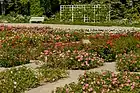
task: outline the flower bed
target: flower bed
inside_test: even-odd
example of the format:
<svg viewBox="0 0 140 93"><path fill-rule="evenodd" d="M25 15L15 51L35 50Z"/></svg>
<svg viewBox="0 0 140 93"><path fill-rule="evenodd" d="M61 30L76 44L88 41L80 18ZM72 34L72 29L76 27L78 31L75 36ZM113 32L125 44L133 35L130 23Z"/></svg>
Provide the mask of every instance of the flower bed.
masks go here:
<svg viewBox="0 0 140 93"><path fill-rule="evenodd" d="M102 66L104 62L113 62L117 60L116 56L119 54L123 54L121 55L128 54L132 51L135 53L140 54L140 32L136 32L112 33L83 33L86 31L82 30L71 30L53 29L46 27L39 27L41 28L35 27L7 27L1 26L0 29L0 60L0 66L3 67L11 67L23 64L27 64L31 60L42 60L49 66L54 68L57 67L69 69L89 69L97 67ZM87 39L91 42L87 44L83 43L83 39ZM130 71L139 71L137 70L128 69L133 65L129 65L127 70ZM122 67L116 67L120 70L124 68ZM140 63L135 63L138 64Z"/></svg>
<svg viewBox="0 0 140 93"><path fill-rule="evenodd" d="M73 83L69 84L70 85L65 85L65 87L58 87L55 91L55 93L139 93L140 91L140 74L131 74L127 72L122 72L118 74L116 74L112 72L106 71L101 74L96 72L85 73L84 75L80 76L79 80L77 84Z"/></svg>
<svg viewBox="0 0 140 93"><path fill-rule="evenodd" d="M66 75L68 74L65 70L61 69L54 69L43 67L38 68L35 70L24 67L19 67L21 68L12 68L12 69L1 72L0 73L0 93L21 93L31 88L37 87L38 86L45 82L53 82L57 80L68 76Z"/></svg>
<svg viewBox="0 0 140 93"><path fill-rule="evenodd" d="M123 54L118 55L116 62L117 62L117 69L120 71L127 71L136 72L140 72L140 55L139 54L129 53L130 54L125 54L121 55Z"/></svg>
<svg viewBox="0 0 140 93"><path fill-rule="evenodd" d="M53 68L60 67L58 68L73 69L87 69L94 68L100 66L102 66L104 62L105 61L96 54L98 53L93 52L95 53L88 52L84 50L77 50L71 51L69 50L64 52L58 51L53 51L53 53L50 51L45 50L44 53L45 51L44 55L45 54L44 56L42 55L44 59L45 57L47 58L43 60L46 61L46 65Z"/></svg>

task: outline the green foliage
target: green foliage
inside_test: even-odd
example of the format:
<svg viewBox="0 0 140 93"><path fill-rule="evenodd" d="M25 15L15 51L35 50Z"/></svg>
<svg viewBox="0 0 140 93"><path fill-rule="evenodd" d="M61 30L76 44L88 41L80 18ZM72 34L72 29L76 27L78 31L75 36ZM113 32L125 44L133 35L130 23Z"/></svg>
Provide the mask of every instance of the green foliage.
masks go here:
<svg viewBox="0 0 140 93"><path fill-rule="evenodd" d="M0 72L0 93L22 93L31 88L34 88L38 86L43 83L48 82L53 82L62 78L63 78L67 77L68 73L63 69L55 68L49 68L45 66L42 66L42 67L35 69L31 69L26 67L12 68L9 70L5 70L7 71Z"/></svg>
<svg viewBox="0 0 140 93"><path fill-rule="evenodd" d="M73 52L77 50L70 51L69 49L69 51L65 51L65 54L64 52L62 53L58 53L59 51L55 53L51 54L53 55L45 56L45 58L47 57L47 60L44 59L49 67L56 68L56 67L70 69L89 69L98 67L103 65L104 61L101 57L100 59L96 53L90 53L83 50L82 50L75 52Z"/></svg>
<svg viewBox="0 0 140 93"><path fill-rule="evenodd" d="M116 60L116 54L123 54L128 53L132 51L136 53L140 53L140 41L139 32L124 33L120 33L120 30L116 33L95 33L97 34L91 33L86 33L84 32L89 30L67 30L67 31L60 29L52 29L43 27L41 28L28 28L24 27L16 28L18 27L13 28L8 26L0 26L0 55L1 53L0 60L0 65L4 67L9 67L29 63L30 60L37 60L35 59L43 60L49 66L53 68L60 67L60 68L73 69L89 69L104 65L103 64L104 60L107 61L111 61L111 62ZM90 43L86 45L83 41L84 39L88 39ZM90 30L93 31L95 30Z"/></svg>
<svg viewBox="0 0 140 93"><path fill-rule="evenodd" d="M138 74L131 74L127 72L123 72L116 74L112 72L106 71L101 74L102 73L93 72L83 73L85 74L81 76L80 75L79 80L77 84L75 83L71 83L68 85L63 86L65 87L59 87L52 93L64 93L68 92L81 93L85 92L88 93L103 93L101 92L108 93L138 93L136 92L140 91L140 82L139 78L140 80L140 75Z"/></svg>
<svg viewBox="0 0 140 93"><path fill-rule="evenodd" d="M30 8L30 12L31 16L42 16L43 14L43 9L44 8L40 7L40 1L38 0L30 0L30 6L31 4Z"/></svg>
<svg viewBox="0 0 140 93"><path fill-rule="evenodd" d="M36 59L36 56L38 56L42 50L42 48L38 40L39 38L40 40L40 37L36 38L35 36L33 37L28 37L27 35L20 32L17 34L13 33L15 32L9 31L0 31L1 34L0 37L2 41L2 44L0 48L1 48L0 53L1 53L0 60L0 66L7 67L15 66L23 64L25 64L29 63L30 60L32 60ZM6 28L13 29L9 27L8 27ZM4 28L6 29L5 26ZM23 30L25 29L20 29Z"/></svg>
<svg viewBox="0 0 140 93"><path fill-rule="evenodd" d="M140 71L140 55L139 54L131 53L127 53L129 54L125 54L123 55L121 54L117 56L117 61L116 59L117 65L118 66L116 66L119 71L125 71L138 72Z"/></svg>
<svg viewBox="0 0 140 93"><path fill-rule="evenodd" d="M59 11L59 5L82 4L91 4L95 5L99 4L103 4L107 6L111 6L111 19L113 20L117 19L119 20L128 19L129 22L134 21L139 21L140 17L140 1L138 0L134 0L131 2L130 2L131 0L99 0L80 0L82 1L76 0L44 0L30 0L30 9L31 16L40 16L45 15L49 17L51 17L52 14L54 14ZM13 11L18 14L27 15L29 14L28 7L29 9L29 5L28 0L12 0L12 2L8 4L8 6L6 10L6 14L8 14ZM83 18L83 13L79 13L81 14L77 17ZM105 18L102 16L106 13L102 13L100 18ZM87 15L89 16L93 19L94 14L90 14L93 16ZM88 9L87 11L91 13L90 9L89 11ZM105 9L107 8L103 8L101 9ZM72 15L67 14L70 16Z"/></svg>
<svg viewBox="0 0 140 93"><path fill-rule="evenodd" d="M130 2L130 0L125 1L127 2L120 1L116 2L112 2L111 4L112 8L111 6L112 10L111 14L112 13L111 15L113 17L111 18L112 20L115 19L127 19L131 21L138 20L139 20L139 18L140 12L138 6L139 8L140 1L134 1Z"/></svg>
<svg viewBox="0 0 140 93"><path fill-rule="evenodd" d="M66 78L68 75L68 74L64 69L56 68L50 68L46 65L43 66L39 68L37 68L39 74L38 79L39 77L40 82L53 82L58 80L62 78Z"/></svg>
<svg viewBox="0 0 140 93"><path fill-rule="evenodd" d="M20 0L20 3L25 5L26 4L28 3L28 0Z"/></svg>
<svg viewBox="0 0 140 93"><path fill-rule="evenodd" d="M130 34L131 35L127 34L129 35L125 37L121 37L121 38L116 40L115 42L114 40L114 45L113 50L117 52L118 53L129 53L131 51L137 51L138 49L137 44L140 44L140 41L134 37L134 36Z"/></svg>
<svg viewBox="0 0 140 93"><path fill-rule="evenodd" d="M15 12L17 14L27 15L28 13L28 0L11 0L11 1L8 5L7 10L6 8L6 13L9 14L11 12Z"/></svg>
<svg viewBox="0 0 140 93"><path fill-rule="evenodd" d="M42 16L43 14L43 10L40 6L40 1L38 0L29 0L29 2L28 4L28 0L12 0L11 4L10 2L6 10L6 13L9 14L9 13L14 11L16 14L28 15L30 11L30 13L31 15L36 16ZM30 9L31 10L28 9L29 7ZM30 3L30 6L29 4Z"/></svg>
<svg viewBox="0 0 140 93"><path fill-rule="evenodd" d="M97 26L108 26L106 27L114 26L129 27L140 27L140 21L136 20L138 21L134 21L130 22L130 21L126 19L122 20L112 20L108 22L104 22L98 23L100 22L96 23L94 23L90 22L92 23L79 22L75 21L77 22L64 22L66 21L60 22L60 16L57 12L58 17L56 16L57 17L46 18L46 21L45 19L44 24L59 24L74 25L82 25Z"/></svg>
<svg viewBox="0 0 140 93"><path fill-rule="evenodd" d="M8 23L6 22L11 23L28 23L30 18L29 16L23 15L25 16L21 15L20 15L14 12L11 12L11 13L5 16L5 15L0 16L0 22L3 23Z"/></svg>
<svg viewBox="0 0 140 93"><path fill-rule="evenodd" d="M40 3L43 9L44 9L44 13L48 15L49 14L50 15L52 11L51 1L49 0L40 0ZM58 0L56 0L56 1L57 1Z"/></svg>
<svg viewBox="0 0 140 93"><path fill-rule="evenodd" d="M100 47L100 49L98 49L98 53L104 60L105 58L105 62L112 62L116 60L116 53L115 52L110 49L112 48L108 48Z"/></svg>
<svg viewBox="0 0 140 93"><path fill-rule="evenodd" d="M31 88L36 87L39 83L39 82L36 76L32 70L25 67L20 67L22 68L13 68L13 69L2 72L0 72L0 93L19 93L23 92L29 88Z"/></svg>
<svg viewBox="0 0 140 93"><path fill-rule="evenodd" d="M17 49L10 47L6 48L5 49L3 48L0 52L1 52L0 63L0 67L11 67L20 65L29 63L30 59L29 59L27 54L29 53L25 51L27 51L27 50L23 48L15 48ZM7 48L8 51L6 51Z"/></svg>

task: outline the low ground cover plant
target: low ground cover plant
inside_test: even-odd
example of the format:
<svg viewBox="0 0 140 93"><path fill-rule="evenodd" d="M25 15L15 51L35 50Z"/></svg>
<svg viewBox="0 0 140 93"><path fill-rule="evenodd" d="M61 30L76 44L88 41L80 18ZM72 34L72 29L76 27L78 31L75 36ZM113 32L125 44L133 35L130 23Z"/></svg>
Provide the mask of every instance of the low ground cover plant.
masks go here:
<svg viewBox="0 0 140 93"><path fill-rule="evenodd" d="M123 72L116 74L112 72L106 71L102 73L93 72L83 73L85 74L81 76L80 75L79 80L77 84L76 83L72 83L68 85L66 85L63 87L58 87L55 91L55 93L139 93L140 91L140 75L138 74L134 74L126 72Z"/></svg>
<svg viewBox="0 0 140 93"><path fill-rule="evenodd" d="M39 85L39 81L35 74L31 69L28 69L25 67L21 68L16 68L2 72L0 72L0 93L20 93L25 91L26 90L28 89L26 88L31 88L35 87Z"/></svg>
<svg viewBox="0 0 140 93"><path fill-rule="evenodd" d="M25 67L22 67L18 68L12 68L12 69L1 72L0 73L0 93L23 93L23 92L32 88L34 88L40 85L41 85L46 82L53 82L62 78L63 78L67 77L68 73L64 70L63 69L59 69L55 68L56 69L45 67L41 67L36 69L32 69Z"/></svg>
<svg viewBox="0 0 140 93"><path fill-rule="evenodd" d="M67 70L63 69L57 68L51 68L45 65L42 66L38 68L37 69L38 73L37 71L38 75L38 78L40 82L40 83L49 82L53 82L58 80L62 78L66 78L67 77L69 73L65 71Z"/></svg>

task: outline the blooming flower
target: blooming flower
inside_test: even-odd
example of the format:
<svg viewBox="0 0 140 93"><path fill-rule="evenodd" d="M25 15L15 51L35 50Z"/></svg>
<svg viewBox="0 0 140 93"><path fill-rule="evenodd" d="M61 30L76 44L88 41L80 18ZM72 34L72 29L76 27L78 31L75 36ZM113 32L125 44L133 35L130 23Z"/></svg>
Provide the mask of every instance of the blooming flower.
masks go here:
<svg viewBox="0 0 140 93"><path fill-rule="evenodd" d="M84 86L81 88L84 90L87 88Z"/></svg>
<svg viewBox="0 0 140 93"><path fill-rule="evenodd" d="M49 54L49 51L48 50L44 50L44 54L47 55Z"/></svg>
<svg viewBox="0 0 140 93"><path fill-rule="evenodd" d="M85 87L88 87L89 85L90 84L85 84Z"/></svg>
<svg viewBox="0 0 140 93"><path fill-rule="evenodd" d="M126 81L129 83L132 81L129 79Z"/></svg>
<svg viewBox="0 0 140 93"><path fill-rule="evenodd" d="M14 82L14 85L18 84L16 83L18 82Z"/></svg>
<svg viewBox="0 0 140 93"><path fill-rule="evenodd" d="M89 88L88 91L91 92L93 91L93 88Z"/></svg>
<svg viewBox="0 0 140 93"><path fill-rule="evenodd" d="M67 87L66 89L66 93L69 93L69 89Z"/></svg>

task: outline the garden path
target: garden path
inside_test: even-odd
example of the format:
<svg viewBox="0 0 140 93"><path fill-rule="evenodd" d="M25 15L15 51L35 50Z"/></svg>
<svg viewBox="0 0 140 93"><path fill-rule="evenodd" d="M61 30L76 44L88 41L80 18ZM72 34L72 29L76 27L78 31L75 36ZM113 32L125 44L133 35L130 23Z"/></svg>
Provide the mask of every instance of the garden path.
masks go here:
<svg viewBox="0 0 140 93"><path fill-rule="evenodd" d="M80 25L70 25L56 24L44 24L30 23L0 23L0 25L6 25L19 27L20 26L33 27L37 27L35 26L40 27L48 27L48 26L52 28L68 29L83 29L98 30L110 30L108 31L113 30L119 30L123 31L130 30L140 30L140 28L134 27L127 27L113 26L94 26Z"/></svg>
<svg viewBox="0 0 140 93"><path fill-rule="evenodd" d="M40 86L38 87L25 92L26 93L51 93L54 89L55 91L56 87L62 87L66 84L68 84L74 82L78 82L78 79L79 75L83 75L85 71L86 70L69 70L69 74L70 73L68 78L65 78L52 83L47 83L42 86ZM114 72L116 72L115 67L116 63L115 65L115 62L110 62L112 63L105 63L103 67L102 65L101 67L89 70L87 71L95 72L99 72L107 70Z"/></svg>

